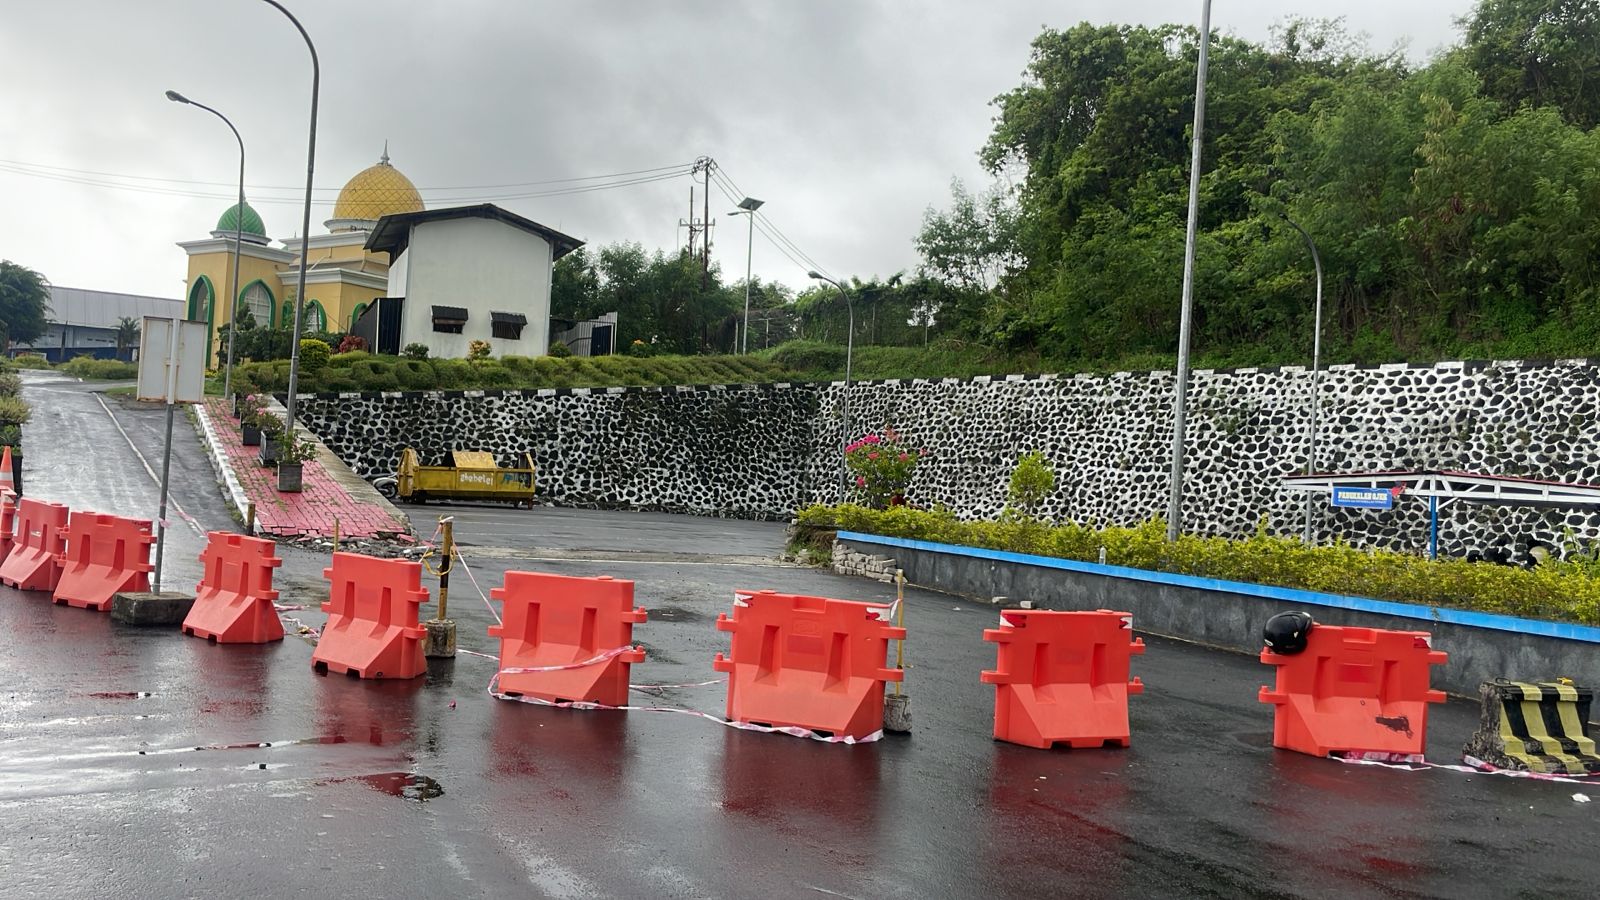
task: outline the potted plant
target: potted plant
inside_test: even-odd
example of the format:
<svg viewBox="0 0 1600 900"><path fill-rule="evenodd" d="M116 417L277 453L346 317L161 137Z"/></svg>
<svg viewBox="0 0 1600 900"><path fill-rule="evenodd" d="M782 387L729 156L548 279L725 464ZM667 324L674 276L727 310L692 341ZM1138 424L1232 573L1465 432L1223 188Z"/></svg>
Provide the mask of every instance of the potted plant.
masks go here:
<svg viewBox="0 0 1600 900"><path fill-rule="evenodd" d="M915 469L923 455L922 451L906 446L901 436L893 428L885 428L881 434L873 433L865 435L847 446L845 452L846 467L854 477L857 496L869 508L880 510L906 504L905 495Z"/></svg>
<svg viewBox="0 0 1600 900"><path fill-rule="evenodd" d="M267 412L262 412L257 415L255 422L260 432L260 450L258 454L258 460L261 466L269 466L276 463L282 450L284 427L281 420Z"/></svg>
<svg viewBox="0 0 1600 900"><path fill-rule="evenodd" d="M278 452L278 491L283 492L301 492L303 483L303 464L315 457L316 449L314 444L306 440L290 440L280 444Z"/></svg>
<svg viewBox="0 0 1600 900"><path fill-rule="evenodd" d="M258 446L261 441L261 432L258 422L259 417L263 415L264 406L258 395L242 395L238 402L239 406L238 415L241 425L241 434L243 446Z"/></svg>

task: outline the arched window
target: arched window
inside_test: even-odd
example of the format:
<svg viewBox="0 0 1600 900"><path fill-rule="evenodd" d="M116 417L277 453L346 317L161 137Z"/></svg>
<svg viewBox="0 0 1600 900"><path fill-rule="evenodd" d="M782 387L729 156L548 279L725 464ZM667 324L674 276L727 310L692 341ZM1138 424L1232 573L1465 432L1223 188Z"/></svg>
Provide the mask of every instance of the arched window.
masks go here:
<svg viewBox="0 0 1600 900"><path fill-rule="evenodd" d="M271 292L261 281L254 281L242 293L241 308L248 310L257 328L271 328L273 324L273 314L274 304Z"/></svg>
<svg viewBox="0 0 1600 900"><path fill-rule="evenodd" d="M186 319L193 321L209 321L213 296L211 283L206 277L202 276L193 283L189 293Z"/></svg>
<svg viewBox="0 0 1600 900"><path fill-rule="evenodd" d="M327 323L325 311L318 301L312 300L307 303L303 312L303 333L318 333L325 332Z"/></svg>
<svg viewBox="0 0 1600 900"><path fill-rule="evenodd" d="M368 309L369 304L365 303L357 303L353 310L350 319L349 328L353 331L362 314Z"/></svg>

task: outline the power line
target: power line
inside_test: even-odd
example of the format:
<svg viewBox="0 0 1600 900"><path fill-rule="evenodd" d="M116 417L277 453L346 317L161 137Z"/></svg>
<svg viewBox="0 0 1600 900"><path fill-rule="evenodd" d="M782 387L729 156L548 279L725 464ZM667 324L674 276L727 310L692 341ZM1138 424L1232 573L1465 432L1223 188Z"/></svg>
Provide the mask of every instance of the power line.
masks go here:
<svg viewBox="0 0 1600 900"><path fill-rule="evenodd" d="M565 196L641 185L676 179L689 174L689 167L683 167L634 178L627 178L593 184L579 184L539 191L490 193L426 198L432 203L452 203L505 201ZM234 195L151 185L130 184L91 177L31 170L0 162L0 172L72 184L109 189L195 199L232 200ZM251 203L297 205L303 203L303 198L263 196L258 194L251 199ZM550 184L569 183L592 178L551 180ZM314 201L321 204L333 203L333 198L324 198Z"/></svg>
<svg viewBox="0 0 1600 900"><path fill-rule="evenodd" d="M832 275L827 269L812 258L801 248L784 234L770 219L758 211L755 215L757 228L769 242L800 268ZM720 169L712 174L719 190L732 202L737 204L744 193L730 177L725 176Z"/></svg>
<svg viewBox="0 0 1600 900"><path fill-rule="evenodd" d="M763 226L759 220L754 220L757 230L764 238L768 242L792 263L801 270L817 268L799 259L782 244L778 242L768 230ZM737 204L740 198L734 196L721 182L717 181L716 186L730 202Z"/></svg>
<svg viewBox="0 0 1600 900"><path fill-rule="evenodd" d="M693 162L604 174L511 183L417 187L419 193L452 190L492 191L506 189L624 178L670 172L674 174L691 169ZM34 174L31 170L40 170L41 177L48 177L47 173L59 173L72 176L87 176L182 185L210 186L232 188L236 187L236 182L219 182L88 170L11 160L0 160L0 166L24 174ZM267 191L279 190L295 192L297 196L302 196L302 186L246 185L247 189ZM337 192L343 188L319 187L313 189L319 192Z"/></svg>

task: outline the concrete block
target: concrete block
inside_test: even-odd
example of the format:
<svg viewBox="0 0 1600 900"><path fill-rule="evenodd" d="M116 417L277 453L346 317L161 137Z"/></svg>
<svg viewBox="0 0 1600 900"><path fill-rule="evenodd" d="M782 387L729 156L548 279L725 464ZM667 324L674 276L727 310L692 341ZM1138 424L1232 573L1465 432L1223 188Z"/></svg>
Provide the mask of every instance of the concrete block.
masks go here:
<svg viewBox="0 0 1600 900"><path fill-rule="evenodd" d="M180 626L187 616L195 600L195 596L176 592L122 592L114 595L111 610L112 620L118 623L137 626Z"/></svg>
<svg viewBox="0 0 1600 900"><path fill-rule="evenodd" d="M426 631L424 649L425 658L454 658L457 654L457 630L455 620L428 620L422 624Z"/></svg>

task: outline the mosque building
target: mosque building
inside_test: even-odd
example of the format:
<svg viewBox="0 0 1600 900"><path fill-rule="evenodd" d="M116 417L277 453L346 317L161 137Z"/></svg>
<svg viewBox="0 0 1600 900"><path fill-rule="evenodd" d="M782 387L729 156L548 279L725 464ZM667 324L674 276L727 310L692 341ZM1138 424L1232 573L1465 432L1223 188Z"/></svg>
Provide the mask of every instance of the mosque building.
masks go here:
<svg viewBox="0 0 1600 900"><path fill-rule="evenodd" d="M489 339L497 354L542 355L548 351L551 265L583 242L491 205L427 211L415 185L390 162L386 146L380 161L353 176L339 193L325 233L271 243L261 217L247 204L226 209L208 238L178 243L188 256L186 317L210 325L214 362L222 348L218 329L234 316L230 291L250 317L241 327L291 327L301 253L307 262L303 332L362 333L376 337L376 316L362 317L382 297L385 317L406 307L405 321L385 344L424 343L438 356L462 356L471 338ZM421 257L417 226L426 224L430 264L408 279L409 257ZM236 229L240 229L238 289L231 284ZM397 353L398 345L373 348ZM508 327L519 320L532 328ZM413 296L405 297L409 281Z"/></svg>

